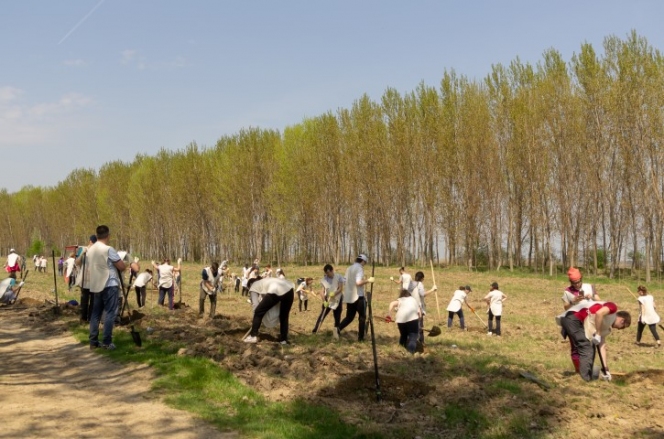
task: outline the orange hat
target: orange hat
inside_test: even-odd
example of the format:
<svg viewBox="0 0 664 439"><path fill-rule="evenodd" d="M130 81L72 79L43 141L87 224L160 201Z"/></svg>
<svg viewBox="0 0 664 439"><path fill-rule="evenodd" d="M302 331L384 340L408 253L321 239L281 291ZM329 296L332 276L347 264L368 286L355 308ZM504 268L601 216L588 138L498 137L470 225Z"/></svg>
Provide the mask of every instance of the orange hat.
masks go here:
<svg viewBox="0 0 664 439"><path fill-rule="evenodd" d="M580 272L577 268L571 267L570 268L567 273L568 277L571 282L576 282L580 281L582 277Z"/></svg>

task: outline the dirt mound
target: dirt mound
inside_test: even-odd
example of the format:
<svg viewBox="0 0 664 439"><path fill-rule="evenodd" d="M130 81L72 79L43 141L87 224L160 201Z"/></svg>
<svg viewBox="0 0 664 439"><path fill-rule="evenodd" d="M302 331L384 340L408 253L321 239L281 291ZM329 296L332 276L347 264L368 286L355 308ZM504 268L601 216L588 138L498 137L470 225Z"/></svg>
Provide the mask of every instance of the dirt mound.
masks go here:
<svg viewBox="0 0 664 439"><path fill-rule="evenodd" d="M364 399L368 401L376 401L376 383L374 371L366 371L341 380L332 387L323 389L319 392L319 396L338 398L346 400L359 400ZM406 380L401 377L390 375L379 375L382 400L400 405L412 400L424 397L435 390L435 386L430 386L423 382L415 380Z"/></svg>

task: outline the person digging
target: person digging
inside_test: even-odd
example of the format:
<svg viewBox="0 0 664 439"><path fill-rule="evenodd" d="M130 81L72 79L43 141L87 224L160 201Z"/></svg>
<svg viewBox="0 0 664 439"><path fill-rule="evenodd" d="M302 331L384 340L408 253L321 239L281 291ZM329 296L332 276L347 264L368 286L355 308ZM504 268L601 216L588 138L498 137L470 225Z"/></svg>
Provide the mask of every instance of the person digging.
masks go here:
<svg viewBox="0 0 664 439"><path fill-rule="evenodd" d="M611 381L611 375L609 371L606 344L606 337L610 334L612 329L623 330L631 325L631 317L628 311L618 311L617 305L612 302L597 302L585 301L570 308L556 318L556 322L561 326L574 345L579 354L579 374L584 381L590 381L593 377L593 368L596 349L599 354L602 371L602 380Z"/></svg>

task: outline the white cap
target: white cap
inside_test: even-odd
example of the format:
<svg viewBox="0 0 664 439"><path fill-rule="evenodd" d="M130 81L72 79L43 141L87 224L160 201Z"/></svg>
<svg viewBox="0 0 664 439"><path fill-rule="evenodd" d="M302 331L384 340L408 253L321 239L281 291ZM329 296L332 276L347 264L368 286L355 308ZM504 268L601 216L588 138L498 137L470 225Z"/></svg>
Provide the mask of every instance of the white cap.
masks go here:
<svg viewBox="0 0 664 439"><path fill-rule="evenodd" d="M13 252L15 252L15 250L16 249L12 248L10 249L10 253Z"/></svg>
<svg viewBox="0 0 664 439"><path fill-rule="evenodd" d="M360 254L357 258L362 260L367 263L369 262L369 257L364 254Z"/></svg>

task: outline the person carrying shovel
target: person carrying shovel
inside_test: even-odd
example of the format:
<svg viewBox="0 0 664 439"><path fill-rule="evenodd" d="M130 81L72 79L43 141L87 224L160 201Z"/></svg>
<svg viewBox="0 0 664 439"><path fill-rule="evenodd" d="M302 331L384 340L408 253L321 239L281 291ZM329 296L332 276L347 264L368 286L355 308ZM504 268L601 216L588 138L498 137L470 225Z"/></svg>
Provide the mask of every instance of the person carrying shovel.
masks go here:
<svg viewBox="0 0 664 439"><path fill-rule="evenodd" d="M323 288L321 292L321 296L323 303L321 312L311 333L317 333L327 315L332 311L334 319L334 325L333 334L336 339L338 336L336 329L340 323L343 306L341 302L344 279L340 274L335 273L332 265L326 264L324 267L324 276L321 280L321 284Z"/></svg>
<svg viewBox="0 0 664 439"><path fill-rule="evenodd" d="M606 344L606 337L610 334L612 329L625 329L631 325L631 315L626 311L618 311L617 305L612 302L598 302L586 301L571 307L562 314L556 317L556 323L560 325L573 342L579 352L579 374L584 381L590 381L593 377L593 366L596 347L599 354L602 367L602 380L611 381L611 375L609 371Z"/></svg>
<svg viewBox="0 0 664 439"><path fill-rule="evenodd" d="M467 330L465 323L462 305L463 307L464 302L473 313L474 309L468 304L467 299L468 293L472 292L471 288L468 284L467 286L461 286L455 291L451 300L447 307L448 317L447 327L451 329L453 322L453 318L455 314L459 316L460 326L462 330Z"/></svg>
<svg viewBox="0 0 664 439"><path fill-rule="evenodd" d="M570 284L563 292L562 300L564 304L564 309L567 310L578 304L589 303L590 300L595 301L599 301L600 299L595 290L594 285L582 282L582 276L580 271L576 267L571 267L567 272ZM579 373L579 352L574 342L570 337L570 355L576 372ZM564 330L562 332L563 338L568 337Z"/></svg>

